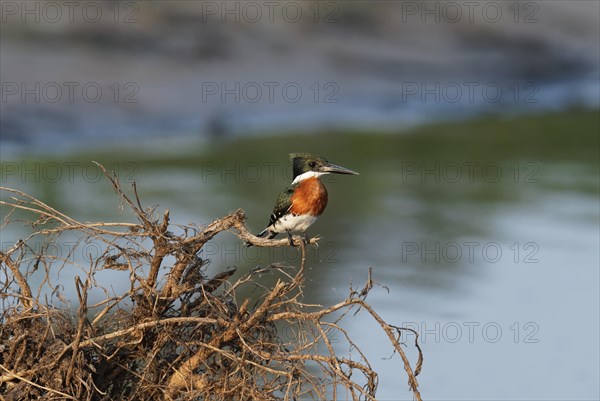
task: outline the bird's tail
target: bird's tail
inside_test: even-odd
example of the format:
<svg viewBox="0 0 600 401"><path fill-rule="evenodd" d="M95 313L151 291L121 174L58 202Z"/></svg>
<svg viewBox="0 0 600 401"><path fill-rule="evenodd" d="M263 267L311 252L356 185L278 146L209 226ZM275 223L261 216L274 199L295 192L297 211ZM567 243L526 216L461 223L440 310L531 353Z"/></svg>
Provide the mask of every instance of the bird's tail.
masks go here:
<svg viewBox="0 0 600 401"><path fill-rule="evenodd" d="M261 233L257 234L257 236L262 238L266 237L269 239L273 239L278 233L273 231L268 228L265 228Z"/></svg>
<svg viewBox="0 0 600 401"><path fill-rule="evenodd" d="M263 238L272 239L279 233L272 231L267 227L263 231L256 235L258 237ZM248 242L247 241L246 246L249 247L254 246L250 243Z"/></svg>

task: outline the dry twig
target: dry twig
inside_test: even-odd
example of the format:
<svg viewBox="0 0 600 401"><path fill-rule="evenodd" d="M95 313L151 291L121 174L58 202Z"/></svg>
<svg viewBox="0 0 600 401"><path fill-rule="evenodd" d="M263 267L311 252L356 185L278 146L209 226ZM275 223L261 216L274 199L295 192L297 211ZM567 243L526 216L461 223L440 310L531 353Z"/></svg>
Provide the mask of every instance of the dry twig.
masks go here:
<svg viewBox="0 0 600 401"><path fill-rule="evenodd" d="M391 347L399 354L415 399L421 400L416 377L422 366L422 352L416 343L419 359L414 370L400 343L399 333L404 329L386 323L364 299L373 287L371 272L363 291L351 290L347 299L327 308L302 303L306 249L301 237L292 238L302 255L300 266L292 271L278 264L255 269L233 280L236 269L230 268L212 277L206 275L207 261L200 258L199 253L206 243L222 232L231 232L244 242L260 247L289 247L288 239L270 240L254 236L246 227L244 211L237 210L199 230L187 226L180 235L171 233L169 211L158 218L152 210L143 208L135 186L133 200L123 191L117 177L99 165L110 181L120 200L131 209L139 223L83 223L16 189L0 188L10 199L0 201L0 206L9 209L7 216L27 216L24 220L31 228L31 234L0 255L0 276L5 277L0 295L0 398L4 400L38 399L121 400L153 399L176 400L206 399L215 400L292 400L301 398L375 400L378 379L366 357L343 328L342 321L351 310L365 310L387 336ZM102 254L91 260L84 270L86 278L74 277L78 303L75 314L64 303L61 287L53 284L57 272L67 266L76 266L72 249L68 257L52 255L47 245L58 242L61 236L78 234L77 245L93 242L104 248ZM96 275L105 268L129 275L129 290L119 295L96 282ZM338 332L356 352L358 357L341 356L328 338ZM271 289L258 284L258 275L268 271L281 275ZM249 299L238 300L245 288L263 289L252 307ZM41 272L44 277L35 294L30 287L33 276ZM90 293L105 293L105 299L90 304ZM40 239L46 246L34 247L29 244ZM312 238L308 244L316 244L319 238ZM15 218L2 226L20 221ZM281 333L294 333L288 339Z"/></svg>

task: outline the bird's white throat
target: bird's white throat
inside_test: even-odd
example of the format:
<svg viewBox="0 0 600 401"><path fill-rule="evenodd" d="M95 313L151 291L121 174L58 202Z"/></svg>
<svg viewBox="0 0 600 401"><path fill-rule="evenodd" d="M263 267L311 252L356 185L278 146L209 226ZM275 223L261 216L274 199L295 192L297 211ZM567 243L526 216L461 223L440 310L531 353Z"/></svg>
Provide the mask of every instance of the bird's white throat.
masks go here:
<svg viewBox="0 0 600 401"><path fill-rule="evenodd" d="M292 182L292 184L296 184L306 179L314 177L317 178L324 175L329 174L329 172L320 172L308 171L297 176Z"/></svg>

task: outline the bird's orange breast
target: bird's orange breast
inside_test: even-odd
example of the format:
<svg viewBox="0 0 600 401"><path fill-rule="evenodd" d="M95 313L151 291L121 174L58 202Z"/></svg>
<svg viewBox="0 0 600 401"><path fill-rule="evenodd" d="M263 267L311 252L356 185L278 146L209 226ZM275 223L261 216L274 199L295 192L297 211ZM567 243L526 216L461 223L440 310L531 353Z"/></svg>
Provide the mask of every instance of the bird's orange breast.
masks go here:
<svg viewBox="0 0 600 401"><path fill-rule="evenodd" d="M290 209L291 213L298 215L309 214L315 216L321 215L327 205L328 197L327 190L321 181L316 177L311 177L300 182L296 188L291 199L292 205Z"/></svg>

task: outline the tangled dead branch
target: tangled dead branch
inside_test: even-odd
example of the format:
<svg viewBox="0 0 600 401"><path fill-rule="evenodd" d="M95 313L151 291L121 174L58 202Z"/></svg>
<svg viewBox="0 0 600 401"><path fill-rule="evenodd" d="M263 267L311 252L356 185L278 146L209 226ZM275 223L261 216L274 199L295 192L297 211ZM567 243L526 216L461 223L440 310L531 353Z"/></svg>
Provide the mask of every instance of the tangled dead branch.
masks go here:
<svg viewBox="0 0 600 401"><path fill-rule="evenodd" d="M298 268L274 264L257 268L233 280L236 268L229 268L211 277L207 276L207 262L198 255L204 245L218 234L226 231L258 247L289 246L288 239L270 240L254 236L246 229L244 211L238 210L201 228L171 225L168 210L159 218L154 210L143 208L134 184L132 198L122 189L117 177L100 167L109 179L120 200L131 209L137 219L137 223L84 223L67 216L39 200L15 189L0 188L5 198L0 200L4 218L2 230L9 224L24 223L30 227L30 234L0 253L1 314L0 319L0 400L44 399L103 400L292 400L300 398L374 400L379 379L366 357L342 325L342 320L358 310L368 313L389 339L390 346L400 357L415 399L420 400L417 378L422 364L421 350L415 341L419 356L414 370L401 346L400 337L404 329L386 323L364 299L373 286L370 274L363 290L352 290L347 298L328 308L302 303L306 247L318 243L315 237L306 246L300 236L293 239L302 254ZM71 265L78 265L82 273L73 277L78 309L73 311L55 281L56 274ZM97 276L105 270L127 277L129 289L119 293L100 284ZM101 245L102 253L82 263L73 257L75 249L91 241ZM359 357L340 356L330 340L332 333L340 335ZM73 245L67 255L53 255L50 245L67 235ZM280 277L272 287L266 288L259 283L258 276L267 271ZM250 287L261 290L253 301L241 296L241 291ZM99 293L103 294L99 301L91 301ZM32 282L37 282L39 288L32 290Z"/></svg>

